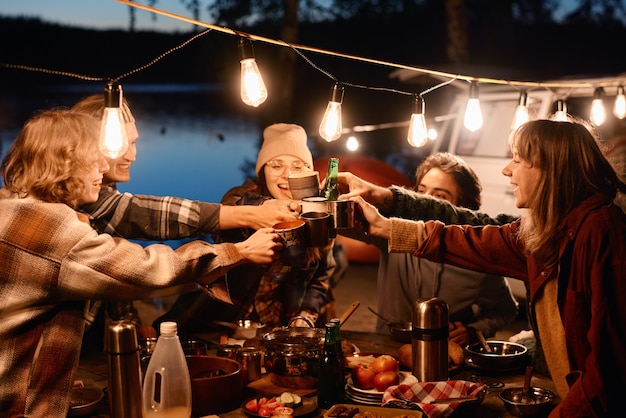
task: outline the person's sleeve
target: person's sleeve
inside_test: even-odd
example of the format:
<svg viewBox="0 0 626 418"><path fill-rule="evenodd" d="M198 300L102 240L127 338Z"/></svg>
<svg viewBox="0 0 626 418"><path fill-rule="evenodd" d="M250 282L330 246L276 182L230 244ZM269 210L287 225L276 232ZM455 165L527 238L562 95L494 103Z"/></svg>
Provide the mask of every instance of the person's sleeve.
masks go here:
<svg viewBox="0 0 626 418"><path fill-rule="evenodd" d="M192 241L174 250L167 245L155 244L146 247L105 234L98 234L91 229L72 248L68 255L61 261L58 285L64 288L64 294L70 299L106 299L129 300L142 299L156 295L173 294L196 290L198 286L210 283L224 274L232 267L245 261L233 243L213 244L200 240Z"/></svg>
<svg viewBox="0 0 626 418"><path fill-rule="evenodd" d="M215 232L219 229L219 217L220 205L215 203L208 203L173 197L164 197L144 195L136 195L109 190L101 192L97 203L80 206L80 211L88 215L92 225L98 232L131 239L156 240L173 240L204 235Z"/></svg>
<svg viewBox="0 0 626 418"><path fill-rule="evenodd" d="M392 186L390 189L393 195L392 207L388 213L382 213L388 217L396 217L408 219L433 220L438 220L446 224L479 225L501 225L512 222L519 217L516 215L500 214L493 218L488 214L456 206L444 200L435 198L428 195L418 193L399 186Z"/></svg>
<svg viewBox="0 0 626 418"><path fill-rule="evenodd" d="M328 291L330 284L330 278L335 270L336 264L333 254L332 245L322 250L322 255L317 268L307 286L302 305L300 310L307 310L319 314L320 310L328 301Z"/></svg>
<svg viewBox="0 0 626 418"><path fill-rule="evenodd" d="M508 284L502 276L486 275L481 280L477 301L480 311L475 320L466 325L482 332L486 338L493 337L497 331L501 330L507 325L514 320L518 312L518 303L514 298Z"/></svg>
<svg viewBox="0 0 626 418"><path fill-rule="evenodd" d="M481 271L506 277L512 277L527 281L528 274L526 260L523 250L516 235L519 221L501 226L491 225L479 226L457 225L446 225L438 221L413 221L395 218L391 218L391 236L389 240L389 252L411 252L415 256L422 257L435 262L447 263L460 267L476 271Z"/></svg>

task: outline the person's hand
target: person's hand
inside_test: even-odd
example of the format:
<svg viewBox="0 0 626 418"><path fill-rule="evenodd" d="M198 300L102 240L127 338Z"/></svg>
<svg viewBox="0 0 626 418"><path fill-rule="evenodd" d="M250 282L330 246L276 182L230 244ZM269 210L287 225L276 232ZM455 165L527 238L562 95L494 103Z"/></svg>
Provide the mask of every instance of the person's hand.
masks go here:
<svg viewBox="0 0 626 418"><path fill-rule="evenodd" d="M299 205L297 202L293 201L273 199L269 199L259 206L249 206L252 211L252 215L248 221L248 227L254 229L269 228L278 223L292 221L298 219L298 211Z"/></svg>
<svg viewBox="0 0 626 418"><path fill-rule="evenodd" d="M279 236L270 228L262 228L257 231L247 239L245 241L234 244L244 259L250 262L258 264L270 264L278 255L277 251L282 245Z"/></svg>
<svg viewBox="0 0 626 418"><path fill-rule="evenodd" d="M342 193L339 197L340 200L345 200L356 196L360 196L370 203L378 207L379 207L392 199L393 197L391 190L374 184L360 178L349 172L340 172L338 175L338 184Z"/></svg>
<svg viewBox="0 0 626 418"><path fill-rule="evenodd" d="M384 238L389 239L391 235L391 221L387 218L381 215L374 206L364 200L360 195L356 197L353 197L349 200L355 201L360 207L363 213L363 214L369 225L368 233L372 235Z"/></svg>
<svg viewBox="0 0 626 418"><path fill-rule="evenodd" d="M449 339L462 347L466 346L470 342L470 338L468 329L461 322L457 321L458 322L449 322Z"/></svg>

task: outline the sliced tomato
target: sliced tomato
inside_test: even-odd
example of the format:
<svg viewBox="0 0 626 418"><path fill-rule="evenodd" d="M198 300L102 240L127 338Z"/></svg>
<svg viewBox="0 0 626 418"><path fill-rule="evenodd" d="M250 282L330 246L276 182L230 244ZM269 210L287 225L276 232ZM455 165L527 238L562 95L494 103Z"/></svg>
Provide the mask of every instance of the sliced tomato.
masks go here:
<svg viewBox="0 0 626 418"><path fill-rule="evenodd" d="M265 404L262 406L258 407L257 415L264 417L270 417L272 414Z"/></svg>
<svg viewBox="0 0 626 418"><path fill-rule="evenodd" d="M267 407L270 412L271 413L273 414L275 409L279 407L284 407L284 405L282 402L274 401L272 402L268 401L268 403L264 406Z"/></svg>
<svg viewBox="0 0 626 418"><path fill-rule="evenodd" d="M258 405L258 407L260 407L266 404L268 400L266 397L262 397L260 398L259 398L257 403Z"/></svg>
<svg viewBox="0 0 626 418"><path fill-rule="evenodd" d="M256 398L254 399L252 399L245 404L245 409L253 413L257 413L258 409L258 402Z"/></svg>

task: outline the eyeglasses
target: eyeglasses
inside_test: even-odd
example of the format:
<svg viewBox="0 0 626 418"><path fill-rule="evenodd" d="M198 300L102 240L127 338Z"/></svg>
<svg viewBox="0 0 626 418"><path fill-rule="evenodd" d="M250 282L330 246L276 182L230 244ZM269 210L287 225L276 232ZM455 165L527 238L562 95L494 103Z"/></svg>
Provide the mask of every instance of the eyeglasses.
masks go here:
<svg viewBox="0 0 626 418"><path fill-rule="evenodd" d="M284 172L286 168L289 168L291 172L296 173L302 172L311 168L308 165L301 161L295 161L290 164L284 162L280 160L271 160L266 163L266 166L270 168L273 173L279 174Z"/></svg>

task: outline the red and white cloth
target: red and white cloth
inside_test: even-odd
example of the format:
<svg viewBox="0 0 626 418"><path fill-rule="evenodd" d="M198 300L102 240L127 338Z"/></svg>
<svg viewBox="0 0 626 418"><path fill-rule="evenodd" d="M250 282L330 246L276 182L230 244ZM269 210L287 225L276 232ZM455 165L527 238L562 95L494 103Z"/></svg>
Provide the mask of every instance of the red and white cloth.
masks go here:
<svg viewBox="0 0 626 418"><path fill-rule="evenodd" d="M388 388L383 395L382 402L382 406L390 406L407 408L413 405L420 408L429 418L442 418L449 417L463 402L482 402L483 394L486 388L485 384L459 380L449 380L438 382L419 382L408 385L402 384ZM432 401L458 397L470 397L469 399L438 403L431 403Z"/></svg>

